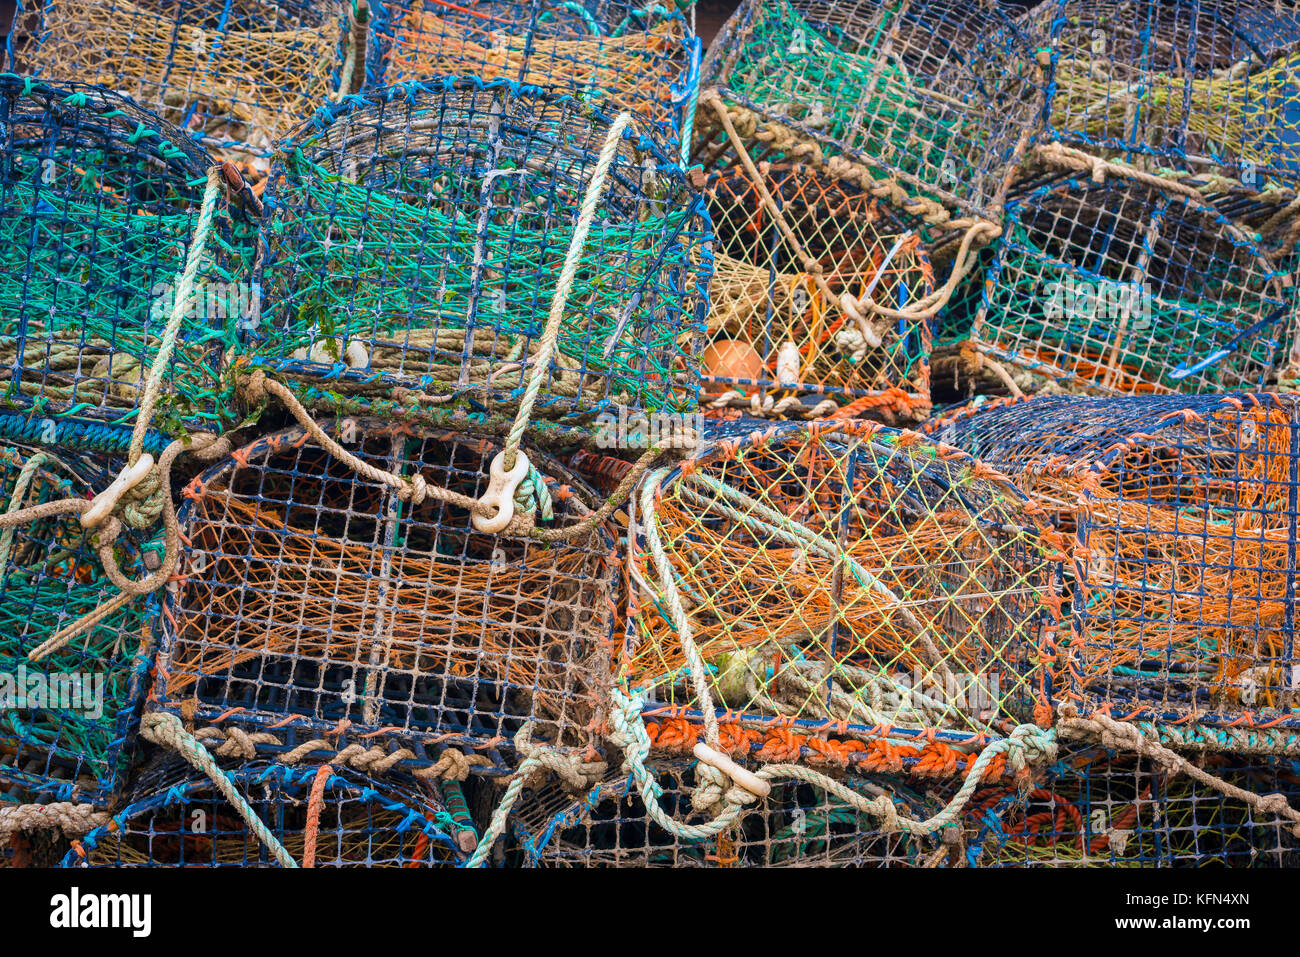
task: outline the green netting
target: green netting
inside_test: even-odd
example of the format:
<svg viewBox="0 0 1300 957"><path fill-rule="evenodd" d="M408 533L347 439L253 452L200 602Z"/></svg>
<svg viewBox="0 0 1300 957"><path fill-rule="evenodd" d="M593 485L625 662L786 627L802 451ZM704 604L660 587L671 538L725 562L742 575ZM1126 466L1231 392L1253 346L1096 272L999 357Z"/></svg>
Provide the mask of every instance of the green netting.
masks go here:
<svg viewBox="0 0 1300 957"><path fill-rule="evenodd" d="M118 423L131 418L172 309L172 296L194 229L206 181L205 158L174 129L115 95L86 88L60 89L0 75L0 313L0 372L10 381L3 400L6 407ZM228 398L217 376L222 352L234 342L235 325L254 308L244 269L250 259L246 225L235 228L223 213L199 272L201 294L183 321L165 384L157 426L175 432L183 424L217 426L227 411Z"/></svg>
<svg viewBox="0 0 1300 957"><path fill-rule="evenodd" d="M405 84L325 110L298 134L273 174L263 235L262 282L272 321L249 338L247 351L284 372L317 380L353 379L422 389L448 397L473 391L482 401L513 402L529 376L583 199L611 121L581 103L503 82L452 81L447 85ZM587 412L609 402L641 408L684 410L696 402L698 372L690 348L703 320L707 219L669 158L646 138L628 134L621 142L578 266L542 392L542 405Z"/></svg>
<svg viewBox="0 0 1300 957"><path fill-rule="evenodd" d="M28 656L69 623L118 594L101 570L78 518L64 514L19 527L9 541L0 533L0 576L0 692L0 761L0 782L13 781L35 793L95 800L108 796L125 764L124 748L141 694L148 626L144 599L109 614L89 631L34 662ZM36 463L20 507L86 494L86 485L53 459L44 455ZM6 508L13 498L27 455L11 448L0 450L0 488ZM120 545L121 559L128 571L141 552L133 546Z"/></svg>

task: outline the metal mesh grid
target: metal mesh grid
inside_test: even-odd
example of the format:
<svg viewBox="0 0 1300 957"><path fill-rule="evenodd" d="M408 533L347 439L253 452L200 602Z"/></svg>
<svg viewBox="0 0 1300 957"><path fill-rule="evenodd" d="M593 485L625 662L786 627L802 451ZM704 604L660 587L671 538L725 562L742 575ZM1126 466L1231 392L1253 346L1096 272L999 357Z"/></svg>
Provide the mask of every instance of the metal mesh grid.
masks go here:
<svg viewBox="0 0 1300 957"><path fill-rule="evenodd" d="M1073 537L1065 580L1072 603L1072 632L1058 650L1058 694L1108 706L1129 717L1225 727L1285 729L1300 726L1294 693L1300 670L1293 642L1300 426L1295 403L1283 397L1243 396L1089 398L1047 395L1020 402L998 402L933 423L936 434L1006 472Z"/></svg>
<svg viewBox="0 0 1300 957"><path fill-rule="evenodd" d="M1143 163L1148 156L1156 162L1233 175L1250 188L1262 189L1273 175L1295 184L1300 176L1300 87L1295 76L1300 63L1300 14L1266 0L1048 0L1033 14L1052 49L1046 116L1047 135Z"/></svg>
<svg viewBox="0 0 1300 957"><path fill-rule="evenodd" d="M752 138L757 126L766 133L767 147L796 160L810 148L793 149L799 141L814 145L818 155L837 156L888 175L911 193L973 216L996 220L1009 176L1018 164L1041 105L1035 57L1028 40L996 6L947 0L900 3L887 0L747 0L715 41L702 70L703 87L714 86ZM705 129L705 142L719 141L718 131Z"/></svg>
<svg viewBox="0 0 1300 957"><path fill-rule="evenodd" d="M628 109L661 126L674 142L681 142L685 105L698 83L700 44L683 13L660 5L639 6L626 0L587 0L583 3L531 0L515 3L498 0L472 0L460 5L437 0L385 0L376 7L375 29L371 33L371 84L390 84L447 75L510 80L605 101L611 111Z"/></svg>
<svg viewBox="0 0 1300 957"><path fill-rule="evenodd" d="M182 566L183 581L165 614L156 695L161 708L273 731L289 724L328 733L347 727L370 744L401 740L484 749L508 745L526 723L534 741L579 745L592 743L589 727L602 715L610 676L609 652L614 616L612 542L600 526L573 543L547 546L531 540L476 532L466 510L431 499L412 508L386 486L355 477L297 429L259 439L190 484L180 519L190 546ZM430 432L419 435L372 420L343 420L334 437L370 465L478 498L486 491L488 466L499 449L493 442L458 433ZM588 512L574 489L536 475L533 488L545 481L557 526L572 524Z"/></svg>
<svg viewBox="0 0 1300 957"><path fill-rule="evenodd" d="M8 407L99 422L123 422L136 405L149 369L158 354L172 306L171 297L187 253L204 193L206 159L178 130L113 93L86 88L57 88L14 76L0 75L0 324L0 372L7 380L3 401ZM204 293L182 321L173 358L164 377L156 426L166 433L184 426L217 428L228 398L217 373L223 348L233 344L235 323L247 313L247 266L252 254L245 227L221 210L198 275Z"/></svg>
<svg viewBox="0 0 1300 957"><path fill-rule="evenodd" d="M45 649L46 642L64 626L118 594L102 570L93 547L76 516L53 516L0 535L0 705L0 786L15 784L17 794L33 798L101 803L111 796L128 759L153 647L149 635L147 602L143 598L106 616L100 623L61 647ZM24 507L101 489L111 477L112 460L60 462L45 454L0 447L0 495L7 506ZM119 559L127 575L138 578L144 570L141 543L128 536L119 539ZM37 660L28 657L41 649Z"/></svg>
<svg viewBox="0 0 1300 957"><path fill-rule="evenodd" d="M933 273L918 236L906 228L885 205L855 187L798 165L765 165L757 183L741 168L712 174L704 189L716 233L707 335L710 340L701 357L703 392L716 396L707 405L721 407L771 392L801 397L800 411L826 400L853 400L865 397L896 399L922 416L928 411L930 327L926 319L900 317L859 324L839 308L840 292L873 299L897 311L932 291ZM765 197L776 203L782 222L772 217Z"/></svg>
<svg viewBox="0 0 1300 957"><path fill-rule="evenodd" d="M981 867L1294 867L1300 864L1300 842L1277 816L1261 813L1189 778L1172 775L1146 759L1114 755L1093 748L1066 752L1050 769L1046 779L1024 793L1011 788L989 788L978 790L967 812L968 860ZM1209 756L1205 767L1238 786L1257 793L1279 793L1294 796L1300 788L1294 761L1263 759L1252 762Z"/></svg>
<svg viewBox="0 0 1300 957"><path fill-rule="evenodd" d="M862 741L890 735L895 742L985 743L1008 714L1026 715L1042 693L1035 665L1041 634L1054 623L1049 611L1055 586L1042 521L1009 482L955 450L934 446L917 434L861 422L773 427L738 439L717 441L676 470L651 472L634 498L629 570L633 584L622 678L633 688L648 692L647 713L692 713L704 705L689 668L684 628L704 661L707 690L722 719L753 728L787 728L809 736L803 748L826 746L812 736L821 729L863 751ZM664 583L671 581L681 601L679 615ZM865 758L845 753L842 762Z"/></svg>
<svg viewBox="0 0 1300 957"><path fill-rule="evenodd" d="M526 866L557 867L916 867L948 854L937 839L881 830L873 819L827 796L825 792L795 781L778 785L770 796L748 807L733 827L713 839L694 841L674 837L649 819L632 780L625 775L611 778L579 800L552 788L530 800L514 819L514 834ZM695 786L693 764L668 758L649 768L663 790L661 806L678 821L696 822L706 819L692 809L691 799ZM887 792L908 812L923 818L938 809L933 796L925 797L900 782L888 779L855 780L854 787L869 796Z"/></svg>
<svg viewBox="0 0 1300 957"><path fill-rule="evenodd" d="M319 800L312 801L311 792L319 767L295 768L255 761L229 775L238 791L294 860L317 867L409 867L454 866L463 856L453 838L455 823L439 797L427 786L408 778L376 780L349 769L331 768ZM64 857L63 867L277 867L276 861L212 784L181 761L153 765L142 773L126 806L115 815L114 822L90 832ZM315 830L314 860L304 860L309 830Z"/></svg>
<svg viewBox="0 0 1300 957"><path fill-rule="evenodd" d="M972 336L992 356L1073 390L1097 393L1201 392L1264 387L1280 357L1296 292L1291 272L1228 218L1205 204L1143 184L1111 178L1102 183L1071 175L1029 185L1008 204L1004 233L986 277L985 289Z"/></svg>
<svg viewBox="0 0 1300 957"><path fill-rule="evenodd" d="M486 404L516 403L528 378L582 201L612 121L576 100L501 81L449 80L433 85L407 84L327 107L292 137L267 189L258 273L269 314L247 337L246 352L292 376L423 389L444 403L468 395ZM537 409L545 416L615 404L656 409L685 409L697 400L699 372L691 350L707 308L707 217L669 157L649 139L628 131L623 138L576 274Z"/></svg>
<svg viewBox="0 0 1300 957"><path fill-rule="evenodd" d="M347 3L328 0L36 0L22 0L17 22L30 33L25 43L16 32L11 42L14 70L56 82L73 81L100 84L132 98L231 159L239 161L258 179L266 174L272 148L297 120L337 93L350 31Z"/></svg>

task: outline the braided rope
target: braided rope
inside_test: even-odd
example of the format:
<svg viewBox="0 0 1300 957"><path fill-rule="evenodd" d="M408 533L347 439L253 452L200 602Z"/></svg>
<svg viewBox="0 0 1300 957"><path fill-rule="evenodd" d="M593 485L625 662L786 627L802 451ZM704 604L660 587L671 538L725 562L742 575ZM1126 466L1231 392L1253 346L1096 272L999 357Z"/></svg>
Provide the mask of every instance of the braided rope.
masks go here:
<svg viewBox="0 0 1300 957"><path fill-rule="evenodd" d="M208 169L206 186L199 215L189 247L186 263L179 280L170 317L165 328L140 401L128 457L128 465L134 466L142 455L147 431L150 427L164 376L168 369L181 325L194 300L195 280L206 249L218 200L224 188L219 165Z"/></svg>
<svg viewBox="0 0 1300 957"><path fill-rule="evenodd" d="M152 713L144 716L141 723L141 734L146 740L175 751L190 764L208 777L219 792L225 797L240 816L256 839L261 842L283 867L295 869L299 866L235 787L232 779L219 768L210 752L194 737L185 731L178 716L165 713Z"/></svg>
<svg viewBox="0 0 1300 957"><path fill-rule="evenodd" d="M15 833L34 830L58 830L65 836L71 838L79 837L112 821L111 815L90 805L71 802L55 802L41 805L33 804L0 806L0 841L6 840Z"/></svg>
<svg viewBox="0 0 1300 957"><path fill-rule="evenodd" d="M560 331L566 305L575 280L580 258L596 214L598 205L624 132L632 123L632 114L624 110L615 120L608 131L586 192L551 303L548 319L538 346L538 352L533 358L534 368L520 403L504 449L503 464L506 472L513 470L520 444L549 366Z"/></svg>

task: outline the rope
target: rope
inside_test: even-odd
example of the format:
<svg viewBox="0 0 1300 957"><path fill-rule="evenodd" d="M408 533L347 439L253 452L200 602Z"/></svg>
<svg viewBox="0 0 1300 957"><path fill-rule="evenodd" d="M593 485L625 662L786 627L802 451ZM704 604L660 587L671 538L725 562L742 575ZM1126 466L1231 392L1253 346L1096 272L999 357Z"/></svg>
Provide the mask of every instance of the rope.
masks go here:
<svg viewBox="0 0 1300 957"><path fill-rule="evenodd" d="M988 765L999 755L1005 755L1008 768L1020 773L1032 765L1052 761L1056 754L1055 732L1042 730L1035 725L1019 725L1008 737L989 744L970 767L959 790L942 810L922 822L899 814L894 801L885 794L869 799L822 773L798 765L769 763L754 774L763 781L797 780L817 787L858 811L880 819L882 829L917 835L929 835L955 822L981 782ZM650 743L641 715L641 701L615 690L610 741L624 751L624 769L631 774L651 818L672 835L689 841L713 838L733 825L747 805L754 803L758 796L739 787L730 787L721 795L723 808L712 821L701 825L682 824L674 820L661 809L662 790L646 766ZM697 774L706 765L697 765Z"/></svg>
<svg viewBox="0 0 1300 957"><path fill-rule="evenodd" d="M308 869L315 867L316 848L320 818L326 786L333 773L332 767L327 763L319 768L313 780L309 795L304 833L303 868Z"/></svg>
<svg viewBox="0 0 1300 957"><path fill-rule="evenodd" d="M214 166L208 169L206 186L198 219L190 245L185 266L178 284L172 310L153 363L140 401L128 457L128 466L134 466L143 452L146 434L151 424L162 381L168 369L180 327L193 301L195 280L206 248L217 204L223 189L223 181L220 166Z"/></svg>
<svg viewBox="0 0 1300 957"><path fill-rule="evenodd" d="M926 296L915 300L899 311L877 302L868 294L860 299L849 294L838 296L832 292L823 275L821 265L808 255L772 197L733 123L727 107L715 91L709 91L701 99L713 109L748 175L785 239L828 302L838 302L845 313L862 327L867 321L860 311L864 308L885 320L898 319L913 321L931 319L946 306L957 287L976 261L970 251L977 238L983 244L997 237L1002 232L996 224L986 220L977 220L967 225L950 276L943 286ZM881 339L879 331L872 329L871 338ZM879 198L880 191L868 190Z"/></svg>
<svg viewBox="0 0 1300 957"><path fill-rule="evenodd" d="M22 466L15 482L6 514L11 514L19 510L37 470L48 463L54 463L59 461L52 456L42 452L38 452L30 457ZM5 578L10 558L16 525L3 525L0 529L0 581Z"/></svg>
<svg viewBox="0 0 1300 957"><path fill-rule="evenodd" d="M505 445L503 463L507 473L514 468L519 447L552 357L561 326L565 306L575 280L580 258L597 211L597 207L623 135L633 121L631 113L624 111L615 120L608 132L587 188L552 301L548 318L536 355L533 359L534 367Z"/></svg>
<svg viewBox="0 0 1300 957"><path fill-rule="evenodd" d="M164 713L152 713L144 716L141 723L141 735L148 741L175 751L189 763L208 777L219 792L226 798L243 820L251 832L267 849L284 868L297 868L298 864L259 818L253 809L235 787L231 778L218 767L213 757L196 738L186 732L177 716Z"/></svg>
<svg viewBox="0 0 1300 957"><path fill-rule="evenodd" d="M311 739L276 757L277 762L289 766L295 766L307 760L316 761L325 753L329 764L340 764L373 775L385 774L401 764L418 760L415 753L404 747L390 753L379 747L364 747L354 743L339 749L326 739ZM284 747L284 742L272 733L260 731L250 732L236 726L226 728L206 727L197 730L193 735L199 743L216 742L210 752L218 757L251 760L257 756L257 746ZM467 780L472 768L478 766L491 766L493 762L487 757L475 754L467 755L455 748L446 748L432 765L404 769L413 776L429 782Z"/></svg>
<svg viewBox="0 0 1300 957"><path fill-rule="evenodd" d="M1283 794L1260 795L1243 789L1199 767L1177 753L1147 737L1133 724L1117 721L1101 711L1086 717L1081 716L1073 705L1063 705L1056 725L1062 737L1097 739L1106 749L1129 751L1149 758L1172 772L1186 774L1201 783L1260 812L1276 815L1291 822L1291 833L1300 839L1300 812L1290 806Z"/></svg>
<svg viewBox="0 0 1300 957"><path fill-rule="evenodd" d="M244 393L255 406L263 402L267 393L275 397L319 445L361 477L373 482L381 483L395 490L400 500L419 506L427 498L458 506L478 515L489 516L495 514L497 508L482 501L428 482L418 473L408 478L377 468L350 453L327 434L289 388L257 369L249 379ZM536 540L551 543L567 541L586 535L603 523L623 505L631 489L662 452L652 447L641 455L615 491L594 511L576 523L560 528L541 528L527 515L516 515L501 534L526 535ZM543 481L535 471L534 490ZM515 426L527 424L525 416L516 420Z"/></svg>
<svg viewBox="0 0 1300 957"><path fill-rule="evenodd" d="M65 837L76 838L110 822L112 818L107 812L95 809L92 805L69 802L56 802L51 804L0 805L0 841L6 840L16 833L34 830L59 830Z"/></svg>

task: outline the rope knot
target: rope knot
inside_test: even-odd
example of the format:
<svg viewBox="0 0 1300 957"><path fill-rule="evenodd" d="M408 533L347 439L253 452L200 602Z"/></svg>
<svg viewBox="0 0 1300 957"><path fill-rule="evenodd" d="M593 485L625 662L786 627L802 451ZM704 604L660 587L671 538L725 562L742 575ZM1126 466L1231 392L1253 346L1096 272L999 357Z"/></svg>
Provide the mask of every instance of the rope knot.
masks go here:
<svg viewBox="0 0 1300 957"><path fill-rule="evenodd" d="M243 391L247 402L254 407L263 405L268 401L266 387L266 374L264 370L258 369L244 379Z"/></svg>
<svg viewBox="0 0 1300 957"><path fill-rule="evenodd" d="M398 496L401 501L408 502L413 506L418 506L423 503L428 494L428 484L420 473L416 471L398 491Z"/></svg>

